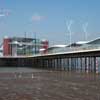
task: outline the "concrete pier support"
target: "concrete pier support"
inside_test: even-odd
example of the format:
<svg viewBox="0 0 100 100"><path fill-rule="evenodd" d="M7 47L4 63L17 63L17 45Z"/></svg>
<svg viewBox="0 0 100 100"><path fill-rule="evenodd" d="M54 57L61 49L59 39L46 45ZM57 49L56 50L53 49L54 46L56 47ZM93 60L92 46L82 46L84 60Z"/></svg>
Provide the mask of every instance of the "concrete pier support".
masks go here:
<svg viewBox="0 0 100 100"><path fill-rule="evenodd" d="M96 60L95 65L96 68L95 71L97 75L99 73L98 69L99 65L98 67L99 63L97 58L94 59L96 59L95 62Z"/></svg>

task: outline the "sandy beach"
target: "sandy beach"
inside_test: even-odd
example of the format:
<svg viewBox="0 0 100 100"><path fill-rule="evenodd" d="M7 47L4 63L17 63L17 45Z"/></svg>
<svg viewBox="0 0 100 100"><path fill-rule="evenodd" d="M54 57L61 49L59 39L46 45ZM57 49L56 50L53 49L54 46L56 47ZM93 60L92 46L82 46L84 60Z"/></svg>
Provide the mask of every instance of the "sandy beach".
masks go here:
<svg viewBox="0 0 100 100"><path fill-rule="evenodd" d="M6 71L0 72L0 100L100 100L100 75L79 73L74 72L56 71L51 71L45 70L33 69L29 71L20 71L19 72L20 68L16 71Z"/></svg>

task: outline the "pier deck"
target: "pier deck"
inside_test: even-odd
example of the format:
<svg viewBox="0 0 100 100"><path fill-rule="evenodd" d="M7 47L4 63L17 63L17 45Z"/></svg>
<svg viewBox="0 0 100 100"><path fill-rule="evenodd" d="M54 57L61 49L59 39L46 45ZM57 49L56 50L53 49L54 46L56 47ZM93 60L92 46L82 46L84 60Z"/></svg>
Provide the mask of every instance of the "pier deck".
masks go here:
<svg viewBox="0 0 100 100"><path fill-rule="evenodd" d="M14 66L19 67L17 66L26 67L41 68L57 70L66 70L70 71L73 70L85 72L94 72L98 73L100 70L100 49L95 49L91 50L82 50L76 51L64 52L48 54L40 54L32 56L6 56L0 57L0 66Z"/></svg>

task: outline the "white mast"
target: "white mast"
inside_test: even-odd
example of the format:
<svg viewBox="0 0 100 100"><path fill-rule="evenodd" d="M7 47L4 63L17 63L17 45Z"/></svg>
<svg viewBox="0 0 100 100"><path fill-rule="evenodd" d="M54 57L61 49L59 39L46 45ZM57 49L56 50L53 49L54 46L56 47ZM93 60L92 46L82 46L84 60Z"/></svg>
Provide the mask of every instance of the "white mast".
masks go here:
<svg viewBox="0 0 100 100"><path fill-rule="evenodd" d="M71 49L71 44L72 40L71 35L72 35L71 26L73 24L73 20L70 20L68 24L66 21L66 25L70 36L70 47Z"/></svg>
<svg viewBox="0 0 100 100"><path fill-rule="evenodd" d="M83 24L82 27L85 34L85 39L87 42L87 32L88 22L87 22Z"/></svg>

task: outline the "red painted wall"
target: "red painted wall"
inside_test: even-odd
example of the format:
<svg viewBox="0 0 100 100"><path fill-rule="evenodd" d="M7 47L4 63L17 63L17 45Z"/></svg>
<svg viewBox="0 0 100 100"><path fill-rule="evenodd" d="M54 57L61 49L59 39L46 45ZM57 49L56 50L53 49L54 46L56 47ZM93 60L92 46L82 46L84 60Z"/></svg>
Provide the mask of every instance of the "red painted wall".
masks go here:
<svg viewBox="0 0 100 100"><path fill-rule="evenodd" d="M6 56L11 55L11 48L9 42L10 44L11 40L10 38L4 38L3 43L3 55Z"/></svg>
<svg viewBox="0 0 100 100"><path fill-rule="evenodd" d="M46 40L45 40L41 42L43 46L41 47L45 49L44 53L47 53L47 49L49 46L49 42Z"/></svg>

